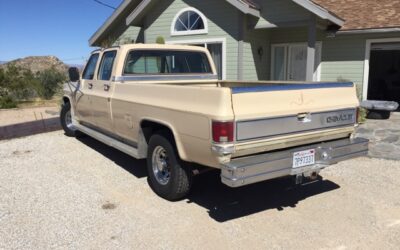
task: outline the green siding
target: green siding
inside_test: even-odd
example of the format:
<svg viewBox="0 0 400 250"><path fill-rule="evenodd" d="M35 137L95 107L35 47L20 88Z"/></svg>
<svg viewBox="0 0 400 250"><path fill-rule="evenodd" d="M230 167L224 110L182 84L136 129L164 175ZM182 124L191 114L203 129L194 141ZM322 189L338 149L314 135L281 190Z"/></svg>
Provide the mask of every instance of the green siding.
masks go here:
<svg viewBox="0 0 400 250"><path fill-rule="evenodd" d="M199 1L197 0L164 0L155 6L147 16L145 21L146 25L145 40L146 43L155 43L157 36L163 36L166 41L177 41L224 38L226 39L226 75L227 79L237 79L237 63L238 41L237 42L238 33L239 11L234 7L224 1L206 0ZM181 36L171 36L171 25L176 14L181 10L188 7L194 7L208 17L208 34Z"/></svg>
<svg viewBox="0 0 400 250"><path fill-rule="evenodd" d="M142 31L140 27L130 26L122 33L121 37L120 35L115 42L115 45L119 45L131 43L142 43L144 42L143 35Z"/></svg>
<svg viewBox="0 0 400 250"><path fill-rule="evenodd" d="M363 80L364 67L365 47L366 39L361 39L360 37L348 36L341 36L331 39L326 39L323 41L322 50L321 81L343 81L343 80L355 82L357 84L362 84Z"/></svg>
<svg viewBox="0 0 400 250"><path fill-rule="evenodd" d="M263 30L254 30L252 31L248 31L245 37L244 44L243 67L243 75L245 80L269 80L270 64L270 50L269 35L269 31ZM264 54L261 57L259 54L260 48Z"/></svg>
<svg viewBox="0 0 400 250"><path fill-rule="evenodd" d="M354 35L339 35L334 38L327 38L323 41L322 50L321 81L327 81L350 80L360 85L363 83L364 69L365 51L366 41L369 39L375 39L395 37L400 37L400 33L390 33L385 34L376 34Z"/></svg>

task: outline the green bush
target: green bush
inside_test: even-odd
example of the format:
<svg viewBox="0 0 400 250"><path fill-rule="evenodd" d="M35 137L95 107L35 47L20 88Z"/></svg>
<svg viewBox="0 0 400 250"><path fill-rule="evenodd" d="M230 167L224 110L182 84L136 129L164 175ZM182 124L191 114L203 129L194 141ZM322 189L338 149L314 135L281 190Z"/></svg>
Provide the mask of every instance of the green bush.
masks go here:
<svg viewBox="0 0 400 250"><path fill-rule="evenodd" d="M359 123L361 123L361 124L366 122L368 113L368 110L364 108L359 108L358 119Z"/></svg>
<svg viewBox="0 0 400 250"><path fill-rule="evenodd" d="M35 91L33 87L36 81L35 77L31 71L27 69L23 69L12 64L7 66L7 68L0 73L0 88L4 90L0 92L1 97L9 96L15 100L25 100L31 98L35 96Z"/></svg>
<svg viewBox="0 0 400 250"><path fill-rule="evenodd" d="M54 67L34 74L28 69L24 69L13 64L11 64L4 68L0 68L0 108L15 108L18 102L30 100L39 97L46 100L50 99L58 92L62 90L62 83L66 80L66 76L64 73L57 71Z"/></svg>
<svg viewBox="0 0 400 250"><path fill-rule="evenodd" d="M39 97L40 97L47 100L51 99L61 88L63 83L66 79L66 75L62 73L53 68L51 68L40 72L38 72L36 77L37 81L35 84L36 87L36 91Z"/></svg>
<svg viewBox="0 0 400 250"><path fill-rule="evenodd" d="M8 96L0 96L0 109L8 109L15 108L17 107L17 103L13 100L13 98L7 95Z"/></svg>
<svg viewBox="0 0 400 250"><path fill-rule="evenodd" d="M160 36L159 35L156 39L156 43L159 44L165 44L165 40L164 37Z"/></svg>

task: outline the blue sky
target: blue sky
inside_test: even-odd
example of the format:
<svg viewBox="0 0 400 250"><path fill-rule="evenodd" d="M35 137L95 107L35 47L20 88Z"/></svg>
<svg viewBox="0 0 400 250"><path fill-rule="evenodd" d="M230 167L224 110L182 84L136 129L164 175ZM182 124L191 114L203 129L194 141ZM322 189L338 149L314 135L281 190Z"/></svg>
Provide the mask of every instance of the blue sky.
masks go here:
<svg viewBox="0 0 400 250"><path fill-rule="evenodd" d="M0 61L7 61L28 56L35 56L54 55L69 64L83 64L87 56L94 49L88 46L88 40L91 36L112 13L112 9L103 6L92 0L0 0ZM123 1L121 0L101 0L103 2L116 7Z"/></svg>

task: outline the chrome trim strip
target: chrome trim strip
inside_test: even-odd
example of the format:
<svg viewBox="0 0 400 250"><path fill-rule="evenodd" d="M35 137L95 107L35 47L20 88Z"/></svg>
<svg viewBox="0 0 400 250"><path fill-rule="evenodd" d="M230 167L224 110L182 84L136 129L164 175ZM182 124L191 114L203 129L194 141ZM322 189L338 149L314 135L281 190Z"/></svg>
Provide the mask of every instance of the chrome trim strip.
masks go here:
<svg viewBox="0 0 400 250"><path fill-rule="evenodd" d="M127 76L129 75L123 76L115 77L115 81L119 82L132 81L172 81L193 80L218 80L218 76L210 74L200 75L201 74L197 75L143 75Z"/></svg>
<svg viewBox="0 0 400 250"><path fill-rule="evenodd" d="M257 92L263 92L280 91L301 90L310 89L333 88L337 88L354 87L354 83L350 82L345 82L341 83L337 82L333 83L334 82L328 82L324 83L323 82L319 83L315 83L297 84L288 84L290 83L282 84L259 85L253 86L246 86L232 87L232 92L233 94L237 94Z"/></svg>
<svg viewBox="0 0 400 250"><path fill-rule="evenodd" d="M73 123L77 128L80 131L92 137L109 146L117 149L137 159L141 159L137 148L131 146L117 140L113 138L96 131L81 124L75 121L73 121Z"/></svg>
<svg viewBox="0 0 400 250"><path fill-rule="evenodd" d="M124 138L113 133L107 131L103 129L89 123L85 122L80 122L80 126L81 125L94 131L98 133L102 134L115 140L128 145L136 149L138 148L138 143Z"/></svg>
<svg viewBox="0 0 400 250"><path fill-rule="evenodd" d="M213 144L211 148L212 151L219 156L223 156L233 154L235 152L235 148L234 145L231 144L227 145L217 144Z"/></svg>
<svg viewBox="0 0 400 250"><path fill-rule="evenodd" d="M344 109L340 110L337 110L306 114L307 119L303 119L304 114L274 117L251 120L236 121L236 140L240 142L241 141L252 140L264 138L270 138L304 132L316 131L331 128L339 128L354 125L356 122L356 109ZM336 121L332 120L328 118L334 119L344 115L349 119Z"/></svg>

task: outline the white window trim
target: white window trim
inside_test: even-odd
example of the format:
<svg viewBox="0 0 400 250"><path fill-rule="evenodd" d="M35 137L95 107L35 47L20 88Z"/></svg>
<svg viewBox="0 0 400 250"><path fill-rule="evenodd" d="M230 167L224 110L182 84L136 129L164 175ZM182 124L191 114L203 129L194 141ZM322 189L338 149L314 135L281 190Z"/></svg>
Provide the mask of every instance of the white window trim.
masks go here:
<svg viewBox="0 0 400 250"><path fill-rule="evenodd" d="M191 7L189 7L183 9L176 14L171 25L171 36L182 36L189 35L204 34L208 34L208 21L205 15L201 12L195 8ZM202 20L204 25L204 29L199 30L183 31L175 31L175 25L178 20L178 19L184 12L188 12L186 11L191 11L197 13L200 17Z"/></svg>
<svg viewBox="0 0 400 250"><path fill-rule="evenodd" d="M226 62L226 38L212 38L208 39L204 39L186 40L166 41L167 44L196 44L204 44L207 49L207 44L220 43L222 44L222 80L226 80L226 71L227 67Z"/></svg>
<svg viewBox="0 0 400 250"><path fill-rule="evenodd" d="M302 46L306 45L307 47L307 42L303 42L301 43L287 43L271 44L271 62L270 73L271 79L274 78L274 69L275 49L277 47L285 47L285 58L291 58L290 57L290 51L289 47L292 46L297 46L301 45ZM313 78L317 81L321 81L321 75L322 55L322 48L323 44L322 41L317 41L315 45L320 46L321 52L319 56L319 60L320 62L315 72L314 73ZM286 63L284 71L284 75L288 78L287 75L289 71L289 62L285 59Z"/></svg>
<svg viewBox="0 0 400 250"><path fill-rule="evenodd" d="M370 69L369 64L371 52L371 47L373 43L385 43L396 42L400 42L400 38L384 38L382 39L370 39L366 40L365 60L364 61L364 68L363 85L362 83L363 91L363 97L362 95L363 100L367 100L368 96L368 91L369 77Z"/></svg>

